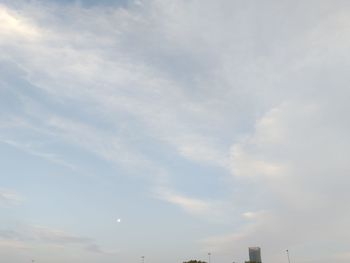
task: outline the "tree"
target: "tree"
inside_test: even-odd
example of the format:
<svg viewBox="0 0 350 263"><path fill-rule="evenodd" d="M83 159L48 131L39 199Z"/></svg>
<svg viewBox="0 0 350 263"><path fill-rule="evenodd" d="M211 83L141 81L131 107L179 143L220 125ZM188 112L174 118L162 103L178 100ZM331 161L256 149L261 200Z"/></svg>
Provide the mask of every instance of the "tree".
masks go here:
<svg viewBox="0 0 350 263"><path fill-rule="evenodd" d="M187 261L182 263L206 263L208 262L197 260L191 260Z"/></svg>

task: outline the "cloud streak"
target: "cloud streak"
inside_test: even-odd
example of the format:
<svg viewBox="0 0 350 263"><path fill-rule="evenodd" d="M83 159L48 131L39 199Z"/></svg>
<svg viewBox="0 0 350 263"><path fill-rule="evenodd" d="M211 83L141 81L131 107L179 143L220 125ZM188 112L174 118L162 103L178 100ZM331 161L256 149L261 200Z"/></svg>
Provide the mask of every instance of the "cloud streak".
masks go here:
<svg viewBox="0 0 350 263"><path fill-rule="evenodd" d="M54 246L65 247L69 246L72 247L77 246L81 248L90 252L104 254L116 253L111 251L105 250L95 243L94 240L57 229L43 226L24 226L26 227L21 227L16 230L4 230L0 231L0 247L8 247L16 249L25 249L33 247L38 243L47 246Z"/></svg>
<svg viewBox="0 0 350 263"><path fill-rule="evenodd" d="M0 189L0 205L18 205L24 202L24 198L19 194L11 190L5 189Z"/></svg>
<svg viewBox="0 0 350 263"><path fill-rule="evenodd" d="M347 225L350 215L347 208L349 177L349 138L348 72L349 20L350 6L344 1L281 1L248 2L236 1L153 1L135 1L112 9L101 6L69 5L19 2L0 6L1 83L0 128L2 142L33 155L74 170L80 168L77 163L81 156L91 155L95 161L111 164L123 176L137 173L139 177L134 189L146 188L156 199L181 209L196 219L212 213L225 220L215 222L217 229L196 237L205 251L221 251L224 260L231 260L231 248L242 261L246 255L237 248L262 244L269 262L281 262L284 256L279 253L288 247L298 251L300 262L315 262L328 256L323 248L324 244L334 247L349 243ZM102 250L94 241L62 232L38 227L31 230L32 238L57 245L67 243L96 251ZM1 190L0 203L16 203L16 195ZM330 257L347 262L346 250L334 252ZM309 251L322 251L321 256L308 256ZM191 195L183 189L197 189ZM10 239L12 233L6 232L5 238ZM206 195L209 185L211 196ZM71 149L77 150L78 154L71 153Z"/></svg>

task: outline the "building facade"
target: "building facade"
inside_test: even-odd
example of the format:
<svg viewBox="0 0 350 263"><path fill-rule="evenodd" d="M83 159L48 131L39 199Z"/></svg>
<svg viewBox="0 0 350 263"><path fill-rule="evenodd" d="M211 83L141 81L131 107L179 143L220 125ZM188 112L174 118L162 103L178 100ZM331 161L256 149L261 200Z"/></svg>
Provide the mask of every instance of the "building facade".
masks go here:
<svg viewBox="0 0 350 263"><path fill-rule="evenodd" d="M249 261L253 263L253 262L256 263L260 263L262 262L261 257L261 251L260 247L249 247Z"/></svg>

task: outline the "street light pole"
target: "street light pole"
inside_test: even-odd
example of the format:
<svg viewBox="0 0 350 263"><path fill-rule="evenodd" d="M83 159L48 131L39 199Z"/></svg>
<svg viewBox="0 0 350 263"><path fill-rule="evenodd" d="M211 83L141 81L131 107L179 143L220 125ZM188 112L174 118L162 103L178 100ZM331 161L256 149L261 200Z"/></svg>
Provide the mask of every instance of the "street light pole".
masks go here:
<svg viewBox="0 0 350 263"><path fill-rule="evenodd" d="M144 263L145 259L145 257L143 256L140 258L142 259L142 263Z"/></svg>
<svg viewBox="0 0 350 263"><path fill-rule="evenodd" d="M289 250L287 248L286 253L287 253L288 263L290 263L290 261Z"/></svg>
<svg viewBox="0 0 350 263"><path fill-rule="evenodd" d="M211 263L211 253L209 251L208 256L208 263Z"/></svg>

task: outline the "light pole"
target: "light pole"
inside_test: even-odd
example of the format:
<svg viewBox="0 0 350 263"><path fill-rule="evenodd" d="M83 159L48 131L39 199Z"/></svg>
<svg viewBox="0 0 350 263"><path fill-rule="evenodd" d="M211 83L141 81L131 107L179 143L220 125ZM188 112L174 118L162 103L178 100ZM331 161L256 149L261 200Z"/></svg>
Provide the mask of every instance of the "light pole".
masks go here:
<svg viewBox="0 0 350 263"><path fill-rule="evenodd" d="M144 263L145 259L145 256L143 256L141 257L142 263Z"/></svg>
<svg viewBox="0 0 350 263"><path fill-rule="evenodd" d="M208 263L211 263L211 253L209 251L208 256Z"/></svg>
<svg viewBox="0 0 350 263"><path fill-rule="evenodd" d="M286 253L287 253L288 263L290 263L290 261L289 250L287 248Z"/></svg>

